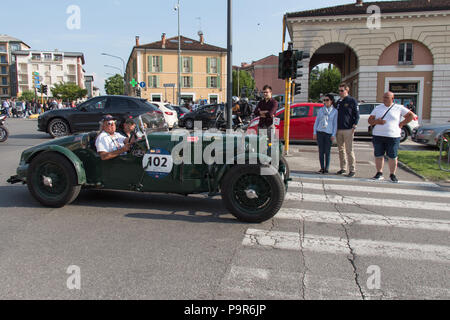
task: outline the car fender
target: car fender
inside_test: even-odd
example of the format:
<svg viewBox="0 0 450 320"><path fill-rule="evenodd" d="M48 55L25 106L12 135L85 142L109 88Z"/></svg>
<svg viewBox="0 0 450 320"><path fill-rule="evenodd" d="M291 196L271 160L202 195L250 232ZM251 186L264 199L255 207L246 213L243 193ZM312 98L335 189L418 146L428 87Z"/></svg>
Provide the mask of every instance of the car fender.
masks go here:
<svg viewBox="0 0 450 320"><path fill-rule="evenodd" d="M61 146L55 145L48 145L38 149L28 158L27 162L28 164L39 154L43 152L56 152L61 154L67 158L72 164L76 172L79 185L83 185L87 183L86 175L83 163L77 155L68 149Z"/></svg>

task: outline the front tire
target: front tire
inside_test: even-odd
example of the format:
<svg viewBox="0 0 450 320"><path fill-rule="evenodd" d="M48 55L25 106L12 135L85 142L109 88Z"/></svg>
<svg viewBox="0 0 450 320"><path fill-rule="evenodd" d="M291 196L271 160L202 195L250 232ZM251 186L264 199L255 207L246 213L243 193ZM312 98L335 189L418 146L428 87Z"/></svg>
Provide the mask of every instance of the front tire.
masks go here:
<svg viewBox="0 0 450 320"><path fill-rule="evenodd" d="M188 119L185 121L185 125L186 129L190 130L194 129L194 121L192 119Z"/></svg>
<svg viewBox="0 0 450 320"><path fill-rule="evenodd" d="M56 118L56 119L51 120L48 126L48 132L53 138L57 138L69 135L70 133L70 129L68 123L64 120L60 118Z"/></svg>
<svg viewBox="0 0 450 320"><path fill-rule="evenodd" d="M404 127L402 127L401 131L401 135L400 142L402 142L406 141L409 135L409 134L408 130Z"/></svg>
<svg viewBox="0 0 450 320"><path fill-rule="evenodd" d="M38 200L42 205L50 207L59 208L71 203L76 199L82 186L77 185L77 176L72 164L65 156L52 152L45 152L40 154L33 159L28 169L27 178L27 185L30 192L36 200Z"/></svg>
<svg viewBox="0 0 450 320"><path fill-rule="evenodd" d="M261 175L262 166L256 165L236 165L228 171L222 180L221 187L222 198L227 209L240 221L254 223L259 223L267 220L271 218L278 212L282 205L285 195L285 188L279 174L265 175Z"/></svg>
<svg viewBox="0 0 450 320"><path fill-rule="evenodd" d="M0 126L0 143L6 141L9 135L9 132L6 127L2 126Z"/></svg>

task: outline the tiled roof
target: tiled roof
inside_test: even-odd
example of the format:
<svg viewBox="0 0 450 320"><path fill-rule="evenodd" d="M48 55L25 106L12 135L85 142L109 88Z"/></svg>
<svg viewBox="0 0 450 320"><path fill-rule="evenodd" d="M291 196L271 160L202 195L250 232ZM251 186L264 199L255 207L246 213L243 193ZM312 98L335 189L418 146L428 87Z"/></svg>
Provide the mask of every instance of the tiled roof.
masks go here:
<svg viewBox="0 0 450 320"><path fill-rule="evenodd" d="M355 0L350 4L305 11L289 13L285 14L288 18L303 17L327 16L344 15L362 15L367 14L367 8L371 5L376 5L381 9L381 13L391 13L412 12L431 11L450 10L450 0L401 0L399 1L386 1L364 2L363 1L362 6L357 6Z"/></svg>
<svg viewBox="0 0 450 320"><path fill-rule="evenodd" d="M181 43L181 50L185 51L189 50L196 51L211 51L226 52L227 49L207 44L206 43L202 44L198 41L180 35ZM162 47L162 40L155 42L143 45L135 46L135 48L140 49L157 49L164 50L162 49L171 50L178 50L178 36L171 38L167 38L165 48Z"/></svg>

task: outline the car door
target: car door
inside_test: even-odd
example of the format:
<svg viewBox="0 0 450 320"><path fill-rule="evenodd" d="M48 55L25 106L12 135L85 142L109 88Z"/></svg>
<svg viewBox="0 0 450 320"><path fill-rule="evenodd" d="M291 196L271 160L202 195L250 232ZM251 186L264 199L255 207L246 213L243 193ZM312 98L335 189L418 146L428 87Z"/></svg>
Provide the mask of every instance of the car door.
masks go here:
<svg viewBox="0 0 450 320"><path fill-rule="evenodd" d="M99 128L99 123L103 116L108 113L108 97L100 97L89 100L83 104L78 107L76 112L72 115L71 120L73 130L77 132L84 132L98 130Z"/></svg>
<svg viewBox="0 0 450 320"><path fill-rule="evenodd" d="M311 120L310 113L310 106L306 105L300 106L295 106L291 109L290 132L290 136L289 134L291 140L299 140L312 139L312 130L314 123L310 124ZM309 129L311 130L311 134L309 136ZM311 138L308 137L311 136Z"/></svg>
<svg viewBox="0 0 450 320"><path fill-rule="evenodd" d="M126 118L133 117L139 108L138 104L131 99L129 99L118 97L109 97L109 113L114 117L119 120L118 129Z"/></svg>

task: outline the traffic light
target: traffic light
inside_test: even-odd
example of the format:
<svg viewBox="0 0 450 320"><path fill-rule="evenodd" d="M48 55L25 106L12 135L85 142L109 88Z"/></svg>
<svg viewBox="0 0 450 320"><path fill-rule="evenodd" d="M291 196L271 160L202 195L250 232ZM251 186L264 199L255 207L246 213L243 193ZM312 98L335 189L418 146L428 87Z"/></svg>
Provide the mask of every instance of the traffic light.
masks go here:
<svg viewBox="0 0 450 320"><path fill-rule="evenodd" d="M47 95L48 91L48 86L47 85L43 85L42 87L43 93Z"/></svg>
<svg viewBox="0 0 450 320"><path fill-rule="evenodd" d="M298 72L298 68L303 68L303 64L300 62L304 59L306 59L310 57L310 53L303 51L299 51L295 50L292 56L292 62L291 69L292 67L291 74L291 78L294 79L303 77L303 72Z"/></svg>
<svg viewBox="0 0 450 320"><path fill-rule="evenodd" d="M137 97L141 97L141 90L142 89L138 88L137 87L136 92Z"/></svg>
<svg viewBox="0 0 450 320"><path fill-rule="evenodd" d="M43 91L42 86L39 86L37 89L37 92L42 93L42 89Z"/></svg>
<svg viewBox="0 0 450 320"><path fill-rule="evenodd" d="M281 79L287 79L291 77L292 73L293 52L292 50L289 50L279 53L279 59L278 78Z"/></svg>

